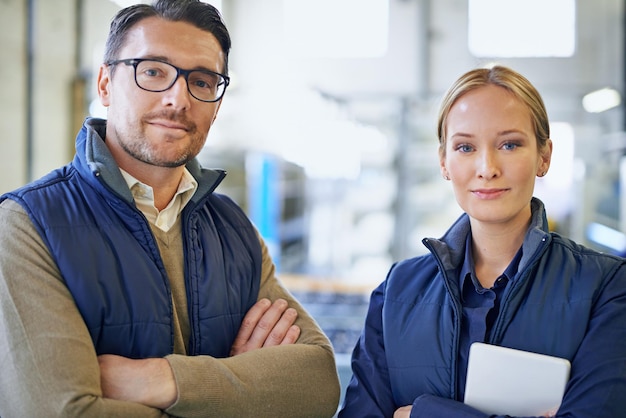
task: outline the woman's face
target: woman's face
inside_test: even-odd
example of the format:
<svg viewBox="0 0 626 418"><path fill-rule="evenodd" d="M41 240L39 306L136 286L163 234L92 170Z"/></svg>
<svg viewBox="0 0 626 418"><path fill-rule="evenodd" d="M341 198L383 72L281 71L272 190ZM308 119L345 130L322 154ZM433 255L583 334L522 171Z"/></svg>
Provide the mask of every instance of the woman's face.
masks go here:
<svg viewBox="0 0 626 418"><path fill-rule="evenodd" d="M552 145L550 140L544 150L539 150L528 107L504 88L492 85L488 85L469 92L459 98L450 109L445 128L446 147L440 158L441 173L452 182L456 200L464 211L475 221L491 224L527 223L530 216L530 201L534 191L535 177L547 172L550 162Z"/></svg>

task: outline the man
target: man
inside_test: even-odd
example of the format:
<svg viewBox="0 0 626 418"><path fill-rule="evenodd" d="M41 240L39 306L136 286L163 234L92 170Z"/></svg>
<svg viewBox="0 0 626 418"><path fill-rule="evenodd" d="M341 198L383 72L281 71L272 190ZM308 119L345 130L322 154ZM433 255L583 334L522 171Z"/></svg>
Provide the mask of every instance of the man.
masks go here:
<svg viewBox="0 0 626 418"><path fill-rule="evenodd" d="M339 386L331 344L313 320L279 283L265 245L246 216L230 199L212 192L225 174L200 168L196 158L217 115L228 81L229 35L216 9L196 0L158 0L153 6L136 5L120 11L113 21L97 83L99 98L108 109L108 120L87 119L76 140L76 156L71 164L0 198L0 417L99 416L147 417L172 416L264 417L333 416L339 399Z"/></svg>

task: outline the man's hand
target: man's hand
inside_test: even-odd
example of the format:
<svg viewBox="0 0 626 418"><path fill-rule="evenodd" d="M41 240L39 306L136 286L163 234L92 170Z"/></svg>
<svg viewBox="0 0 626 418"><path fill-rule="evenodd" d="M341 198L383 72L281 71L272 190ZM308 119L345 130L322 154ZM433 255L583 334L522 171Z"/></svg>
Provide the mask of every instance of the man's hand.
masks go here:
<svg viewBox="0 0 626 418"><path fill-rule="evenodd" d="M264 347L295 343L300 334L300 328L294 324L297 318L297 310L288 307L288 303L283 299L278 299L272 304L270 300L263 298L250 308L243 320L240 329L231 349L230 355L234 356L245 352Z"/></svg>
<svg viewBox="0 0 626 418"><path fill-rule="evenodd" d="M101 386L104 398L133 402L160 409L165 409L174 403L178 395L173 373L168 361L162 358L154 358L135 360L115 355L99 355L98 359L101 373Z"/></svg>

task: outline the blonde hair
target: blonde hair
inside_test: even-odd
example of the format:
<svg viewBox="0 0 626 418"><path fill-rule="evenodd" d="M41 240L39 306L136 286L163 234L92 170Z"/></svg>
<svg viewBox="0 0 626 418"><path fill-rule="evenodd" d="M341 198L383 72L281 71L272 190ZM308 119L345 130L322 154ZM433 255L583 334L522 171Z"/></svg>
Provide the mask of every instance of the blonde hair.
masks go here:
<svg viewBox="0 0 626 418"><path fill-rule="evenodd" d="M549 121L542 97L530 81L519 73L505 66L497 65L490 68L478 68L470 71L461 76L449 89L442 100L438 116L438 127L439 149L440 155L445 155L446 137L446 126L447 118L451 108L461 96L475 89L489 85L499 86L507 90L527 106L530 112L536 138L538 149L544 149L550 136Z"/></svg>

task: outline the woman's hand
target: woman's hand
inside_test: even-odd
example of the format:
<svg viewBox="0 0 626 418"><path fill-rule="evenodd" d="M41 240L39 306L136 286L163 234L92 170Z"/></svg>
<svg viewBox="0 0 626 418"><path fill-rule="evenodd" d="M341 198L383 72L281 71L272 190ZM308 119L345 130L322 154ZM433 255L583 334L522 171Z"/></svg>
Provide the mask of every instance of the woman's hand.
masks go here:
<svg viewBox="0 0 626 418"><path fill-rule="evenodd" d="M393 418L409 418L412 409L412 405L407 405L409 406L405 406L398 409L394 412Z"/></svg>

